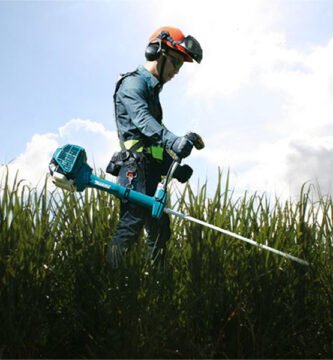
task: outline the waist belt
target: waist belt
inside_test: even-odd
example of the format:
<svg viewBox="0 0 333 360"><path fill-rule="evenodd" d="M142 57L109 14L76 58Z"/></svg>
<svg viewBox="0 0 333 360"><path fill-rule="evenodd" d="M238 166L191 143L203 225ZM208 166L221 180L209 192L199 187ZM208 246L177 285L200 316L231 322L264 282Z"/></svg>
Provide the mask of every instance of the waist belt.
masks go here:
<svg viewBox="0 0 333 360"><path fill-rule="evenodd" d="M160 146L156 146L152 145L148 147L140 146L139 142L141 141L139 140L131 139L133 140L128 140L124 142L124 145L127 150L132 150L138 152L145 152L151 154L153 158L159 160L163 160L163 156L164 148Z"/></svg>

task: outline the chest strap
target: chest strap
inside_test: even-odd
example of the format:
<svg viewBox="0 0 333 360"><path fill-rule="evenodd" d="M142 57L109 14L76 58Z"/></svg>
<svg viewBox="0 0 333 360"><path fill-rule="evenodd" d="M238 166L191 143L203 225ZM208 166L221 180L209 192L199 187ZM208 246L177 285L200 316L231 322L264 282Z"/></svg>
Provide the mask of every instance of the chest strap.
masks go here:
<svg viewBox="0 0 333 360"><path fill-rule="evenodd" d="M140 140L132 139L124 142L124 145L127 150L129 150L137 152L145 152L151 154L153 158L159 160L163 160L163 155L164 149L162 146L158 146L152 145L148 147L144 147L141 142Z"/></svg>

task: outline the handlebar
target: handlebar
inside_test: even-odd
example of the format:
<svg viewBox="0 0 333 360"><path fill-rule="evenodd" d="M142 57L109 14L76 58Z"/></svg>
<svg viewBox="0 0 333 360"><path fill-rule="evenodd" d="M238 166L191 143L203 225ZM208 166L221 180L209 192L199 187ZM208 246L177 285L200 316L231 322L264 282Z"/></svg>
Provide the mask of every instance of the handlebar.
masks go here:
<svg viewBox="0 0 333 360"><path fill-rule="evenodd" d="M199 134L192 132L190 132L185 135L185 138L187 138L197 150L200 150L204 148L205 146L204 142L200 135L197 135ZM174 158L174 162L180 163L182 159L177 154Z"/></svg>
<svg viewBox="0 0 333 360"><path fill-rule="evenodd" d="M192 144L197 150L199 150L204 149L205 145L203 140L199 134L192 132L188 132L185 136ZM175 156L166 176L164 183L164 189L166 190L168 184L177 168L180 164L182 160L179 156Z"/></svg>
<svg viewBox="0 0 333 360"><path fill-rule="evenodd" d="M185 136L193 145L197 150L200 150L204 148L205 146L204 142L200 135L197 135L199 134L192 132L190 132L185 135Z"/></svg>

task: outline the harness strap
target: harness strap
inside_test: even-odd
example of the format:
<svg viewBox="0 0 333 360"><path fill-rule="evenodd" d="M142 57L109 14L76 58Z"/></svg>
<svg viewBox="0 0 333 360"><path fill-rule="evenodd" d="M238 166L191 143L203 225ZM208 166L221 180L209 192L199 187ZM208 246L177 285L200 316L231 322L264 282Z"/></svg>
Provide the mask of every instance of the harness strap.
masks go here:
<svg viewBox="0 0 333 360"><path fill-rule="evenodd" d="M115 121L119 139L121 150L125 152L126 148L122 139L119 129L117 118L116 98L117 91L118 91L121 84L124 79L129 76L135 73L136 71L135 69L135 71L124 73L126 74L120 74L115 86L115 90L113 95L114 103L114 111Z"/></svg>
<svg viewBox="0 0 333 360"><path fill-rule="evenodd" d="M141 140L132 139L124 142L124 145L127 150L130 150L134 152L145 152L151 154L153 158L159 160L163 160L163 158L164 148L161 146L157 146L153 145L146 147L143 145Z"/></svg>
<svg viewBox="0 0 333 360"><path fill-rule="evenodd" d="M121 74L117 82L116 81L115 91L113 96L114 102L114 109L115 121L117 129L120 146L122 151L129 150L136 152L142 152L144 151L152 155L153 158L159 160L163 160L163 156L164 148L160 146L156 146L152 145L148 147L145 147L141 140L134 139L128 140L124 142L121 136L119 129L117 118L116 99L116 95L123 80L127 77L134 74L137 70L134 71L125 73L126 74ZM144 78L149 89L149 84L146 78ZM164 68L164 62L163 65Z"/></svg>

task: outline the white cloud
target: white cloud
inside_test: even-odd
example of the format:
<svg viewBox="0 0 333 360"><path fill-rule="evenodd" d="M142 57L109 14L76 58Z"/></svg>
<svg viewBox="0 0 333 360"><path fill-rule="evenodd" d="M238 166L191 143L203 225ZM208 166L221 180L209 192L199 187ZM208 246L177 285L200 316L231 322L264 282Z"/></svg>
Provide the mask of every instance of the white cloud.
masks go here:
<svg viewBox="0 0 333 360"><path fill-rule="evenodd" d="M274 44L281 42L280 35L269 31L279 13L276 11L276 6L273 1L262 0L244 1L239 0L231 1L187 1L170 1L167 7L157 2L156 7L152 9L156 24L174 25L179 27L186 33L195 36L203 47L203 60L200 66L188 66L184 68L188 75L190 83L188 87L190 94L202 97L209 101L214 97L231 95L251 80L252 73L258 64L262 62L262 48L268 45L274 49ZM267 54L272 53L268 50Z"/></svg>
<svg viewBox="0 0 333 360"><path fill-rule="evenodd" d="M61 144L70 143L80 145L86 149L88 158L89 164L97 169L101 168L104 170L109 160L114 152L119 149L119 143L117 133L113 131L106 130L102 124L91 120L72 119L63 126L59 128L59 137L61 140Z"/></svg>
<svg viewBox="0 0 333 360"><path fill-rule="evenodd" d="M259 145L255 152L251 153L251 165L239 172L233 172L235 183L238 189L245 189L253 192L257 191L261 192L265 192L273 196L277 196L282 199L293 198L297 198L303 184L319 186L321 193L325 194L332 193L333 187L333 136L327 136L325 137L309 137L287 138L279 140L273 143L263 143ZM240 159L245 159L249 158L245 153L237 155ZM231 169L237 169L237 165L231 164ZM236 155L236 164L238 159Z"/></svg>
<svg viewBox="0 0 333 360"><path fill-rule="evenodd" d="M297 60L293 62L289 61L281 64L280 68L271 68L261 74L262 78L267 88L279 90L285 98L285 103L286 117L282 119L283 123L278 125L285 127L289 134L301 135L318 134L322 133L323 127L333 123L333 69L331 65L333 62L333 39L325 46L317 47L302 53L300 51ZM289 52L285 48L280 51Z"/></svg>
<svg viewBox="0 0 333 360"><path fill-rule="evenodd" d="M316 47L307 52L300 53L291 61L282 62L280 68L273 67L262 73L262 77L268 89L278 89L285 100L285 107L284 116L279 123L271 126L280 136L276 142L266 147L260 144L256 151L259 156L259 161L257 166L251 170L250 174L244 174L245 177L251 178L268 190L274 187L281 193L294 195L298 193L302 184L306 182L317 183L323 193L332 193L332 184L333 174L332 169L333 142L332 137L327 137L326 131L333 123L333 69L331 65L333 61L333 38L326 46ZM280 52L289 52L285 48Z"/></svg>
<svg viewBox="0 0 333 360"><path fill-rule="evenodd" d="M45 134L35 134L26 146L25 152L21 154L6 166L1 166L0 171L0 177L2 177L6 171L6 167L8 168L11 182L18 172L18 178L25 180L32 186L43 185L45 178L45 174L48 168L48 164L50 160L50 154L58 147L58 143L56 134L49 133Z"/></svg>
<svg viewBox="0 0 333 360"><path fill-rule="evenodd" d="M204 52L203 62L198 66L193 65L184 67L187 82L188 102L198 97L202 103L208 104L211 116L209 127L202 124L201 130L208 146L200 155L207 159L207 165L214 167L221 165L230 168L237 178L237 186L247 189L269 192L284 197L297 195L303 182L311 182L320 185L322 192L332 192L331 178L332 138L327 137L327 129L333 126L333 38L325 45L294 49L288 45L287 34L281 31L278 23L286 9L279 3L272 1L208 1L204 3L195 1L170 2L171 6L166 8L157 3L153 13L157 24L168 24L178 26L186 33L194 35L201 42ZM276 99L268 110L266 117L259 124L256 114L245 112L235 125L230 121L224 131L220 123L226 114L217 115L214 110L232 98L233 104L240 110L244 104L244 88L249 94L258 90ZM260 95L253 97L253 108L264 108L266 104L260 104ZM252 132L248 133L251 123L256 130L254 138ZM238 111L229 108L229 117ZM215 129L221 129L221 134L217 133Z"/></svg>
<svg viewBox="0 0 333 360"><path fill-rule="evenodd" d="M106 166L114 151L118 150L119 148L116 132L106 130L102 124L90 120L72 119L58 129L56 133L37 134L33 135L31 140L27 145L25 151L7 166L9 170L10 177L12 182L18 170L19 179L24 179L32 186L43 186L45 180L45 176L48 172L48 166L55 149L68 143L79 145L85 148L87 153L89 165L93 167L97 170L101 169L105 171ZM6 166L1 166L0 171L0 177L6 173Z"/></svg>
<svg viewBox="0 0 333 360"><path fill-rule="evenodd" d="M286 177L289 181L292 187L292 193L299 191L301 185L306 182L311 183L315 185L319 185L320 191L324 194L332 193L333 187L333 136L326 136L324 137L305 138L297 140L292 140L290 143L290 152L286 161L287 165Z"/></svg>

